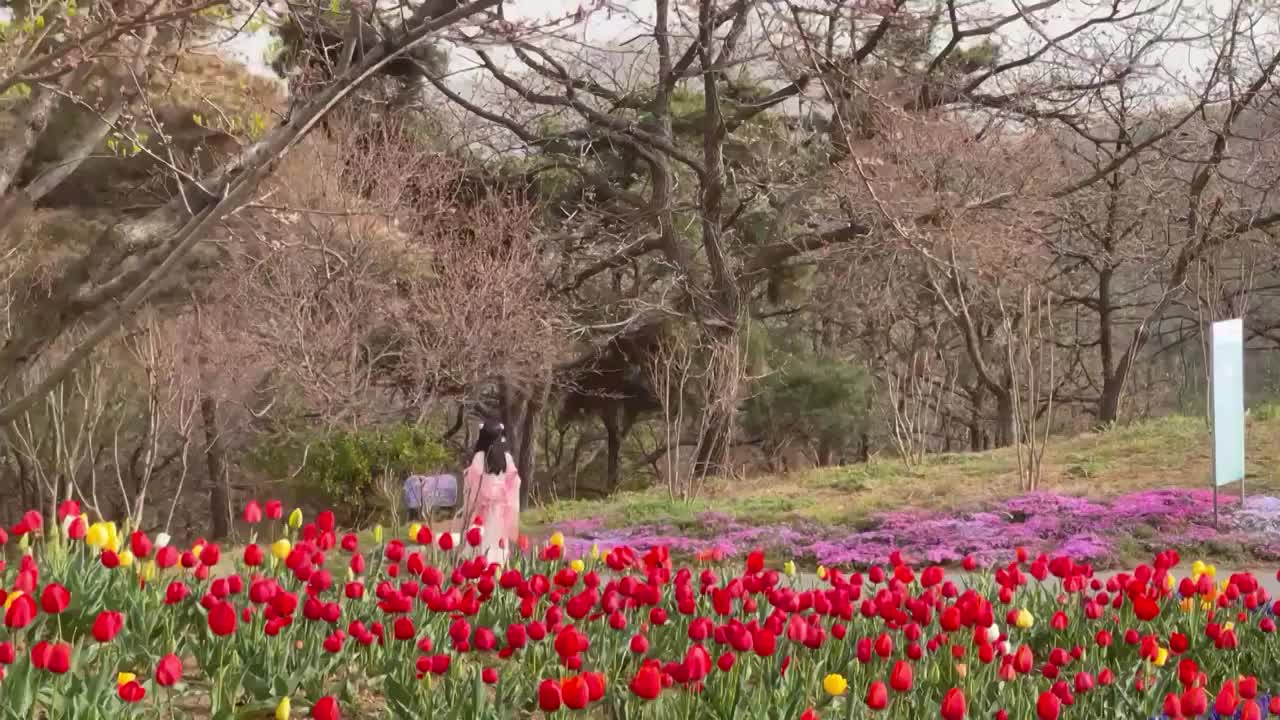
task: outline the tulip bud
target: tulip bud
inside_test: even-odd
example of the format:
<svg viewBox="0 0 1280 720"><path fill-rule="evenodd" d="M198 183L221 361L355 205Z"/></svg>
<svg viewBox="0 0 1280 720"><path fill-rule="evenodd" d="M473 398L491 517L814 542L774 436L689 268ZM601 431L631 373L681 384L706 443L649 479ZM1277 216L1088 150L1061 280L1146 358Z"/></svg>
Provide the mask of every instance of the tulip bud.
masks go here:
<svg viewBox="0 0 1280 720"><path fill-rule="evenodd" d="M373 538L375 543L381 543L383 540L383 527L379 524L374 527L373 534Z"/></svg>
<svg viewBox="0 0 1280 720"><path fill-rule="evenodd" d="M301 527L303 523L303 514L300 508L295 508L290 514L288 518L288 525L290 528L297 529Z"/></svg>
<svg viewBox="0 0 1280 720"><path fill-rule="evenodd" d="M274 716L276 720L286 720L290 717L291 705L289 697L282 698L275 709Z"/></svg>
<svg viewBox="0 0 1280 720"><path fill-rule="evenodd" d="M291 552L291 544L287 539L281 538L273 543L271 547L271 551L274 557L283 562Z"/></svg>

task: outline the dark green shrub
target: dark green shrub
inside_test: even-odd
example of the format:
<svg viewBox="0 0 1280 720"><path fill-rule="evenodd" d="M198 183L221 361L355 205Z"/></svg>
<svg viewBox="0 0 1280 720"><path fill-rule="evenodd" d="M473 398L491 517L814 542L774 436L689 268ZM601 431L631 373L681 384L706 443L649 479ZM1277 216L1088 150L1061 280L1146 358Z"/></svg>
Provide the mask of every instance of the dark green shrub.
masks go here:
<svg viewBox="0 0 1280 720"><path fill-rule="evenodd" d="M289 432L270 436L251 453L250 462L261 470L277 478L290 478L302 497L330 507L344 514L344 522L362 526L384 509L385 494L380 491L380 484L387 478L391 478L393 490L398 493L401 480L409 474L435 471L449 463L450 455L427 428L407 423L357 431L335 430L324 432Z"/></svg>
<svg viewBox="0 0 1280 720"><path fill-rule="evenodd" d="M749 433L762 437L767 452L776 452L783 448L800 444L814 448L821 461L841 452L856 440L866 421L869 378L864 369L857 365L836 359L792 357L779 371L773 373L757 384L744 407L743 426Z"/></svg>

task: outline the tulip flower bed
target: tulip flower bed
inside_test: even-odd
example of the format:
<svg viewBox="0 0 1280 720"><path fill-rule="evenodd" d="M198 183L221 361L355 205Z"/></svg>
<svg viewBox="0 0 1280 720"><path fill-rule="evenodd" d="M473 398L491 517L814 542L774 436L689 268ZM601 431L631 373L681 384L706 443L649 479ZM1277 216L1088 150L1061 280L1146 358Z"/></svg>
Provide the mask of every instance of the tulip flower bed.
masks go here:
<svg viewBox="0 0 1280 720"><path fill-rule="evenodd" d="M1033 556L1019 549L987 568L966 556L969 585L957 588L939 565L915 564L897 552L859 573L820 568L818 586L804 587L789 561L756 551L716 565L677 567L666 549L601 548L568 560L559 534L537 548L522 541L509 566L498 568L472 556L481 531L473 526L457 548L453 536L413 525L403 533L374 532L372 544L339 530L328 511L307 524L297 510L286 519L278 503L247 506L244 519L262 535L234 553L202 541L186 548L84 517L73 503L65 503L53 528L34 511L0 538L9 560L0 570L5 618L0 640L0 715L13 718L280 718L295 717L703 719L930 718L1040 718L1263 717L1280 712L1280 701L1268 700L1280 684L1280 653L1272 599L1250 574L1223 576L1199 562L1185 568L1173 551L1103 582L1089 565L1065 555Z"/></svg>

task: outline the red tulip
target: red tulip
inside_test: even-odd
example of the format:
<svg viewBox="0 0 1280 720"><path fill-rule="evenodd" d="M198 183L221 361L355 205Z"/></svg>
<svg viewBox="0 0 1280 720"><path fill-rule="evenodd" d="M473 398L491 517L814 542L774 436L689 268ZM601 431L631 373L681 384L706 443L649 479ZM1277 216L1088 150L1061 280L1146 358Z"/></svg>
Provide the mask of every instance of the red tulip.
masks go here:
<svg viewBox="0 0 1280 720"><path fill-rule="evenodd" d="M237 621L235 608L229 602L219 601L209 609L207 619L210 630L217 636L227 636L233 633L236 628Z"/></svg>
<svg viewBox="0 0 1280 720"><path fill-rule="evenodd" d="M316 518L316 526L323 532L333 532L336 526L336 518L334 513L329 510L319 512Z"/></svg>
<svg viewBox="0 0 1280 720"><path fill-rule="evenodd" d="M570 709L579 710L585 708L589 701L589 690L585 678L581 675L568 678L561 683L560 692L564 705Z"/></svg>
<svg viewBox="0 0 1280 720"><path fill-rule="evenodd" d="M630 690L638 697L648 700L656 699L661 692L663 683L661 673L657 666L646 662L637 672L630 682Z"/></svg>
<svg viewBox="0 0 1280 720"><path fill-rule="evenodd" d="M176 655L171 653L162 658L157 665L155 672L155 680L158 685L162 687L170 687L182 680L183 668L180 658Z"/></svg>
<svg viewBox="0 0 1280 720"><path fill-rule="evenodd" d="M246 524L256 524L261 522L263 516L262 509L257 500L250 500L243 509L243 519Z"/></svg>
<svg viewBox="0 0 1280 720"><path fill-rule="evenodd" d="M264 561L265 555L263 550L256 544L251 543L245 547L243 555L243 560L246 566L253 567L257 567Z"/></svg>
<svg viewBox="0 0 1280 720"><path fill-rule="evenodd" d="M88 525L84 518L76 517L67 525L67 534L69 539L76 540L80 540L86 537Z"/></svg>
<svg viewBox="0 0 1280 720"><path fill-rule="evenodd" d="M268 500L265 505L265 511L267 518L274 520L280 519L283 515L283 506L281 501L277 500Z"/></svg>
<svg viewBox="0 0 1280 720"><path fill-rule="evenodd" d="M136 530L131 533L130 540L130 550L137 559L146 559L150 557L153 547L152 541L141 531Z"/></svg>
<svg viewBox="0 0 1280 720"><path fill-rule="evenodd" d="M480 545L482 538L482 530L478 527L473 527L468 529L465 535L465 538L469 546L473 547L477 547Z"/></svg>
<svg viewBox="0 0 1280 720"><path fill-rule="evenodd" d="M1245 702L1241 709L1240 720L1261 720L1262 716L1262 712L1261 707L1257 701L1250 699Z"/></svg>
<svg viewBox="0 0 1280 720"><path fill-rule="evenodd" d="M55 643L48 646L47 654L45 658L46 668L49 671L56 674L64 674L70 669L71 657L71 646L65 643Z"/></svg>
<svg viewBox="0 0 1280 720"><path fill-rule="evenodd" d="M966 717L967 709L966 699L964 694L959 688L952 688L947 691L942 700L940 711L941 717L945 720L962 720Z"/></svg>
<svg viewBox="0 0 1280 720"><path fill-rule="evenodd" d="M33 621L37 612L36 604L29 594L23 593L11 601L4 618L6 627L13 629L20 629L25 627Z"/></svg>
<svg viewBox="0 0 1280 720"><path fill-rule="evenodd" d="M1165 697L1162 710L1168 718L1174 719L1182 717L1182 709L1181 702L1178 695L1174 693L1168 693Z"/></svg>
<svg viewBox="0 0 1280 720"><path fill-rule="evenodd" d="M649 643L646 637L640 634L635 634L630 641L630 649L634 654L642 655L648 652L649 647Z"/></svg>
<svg viewBox="0 0 1280 720"><path fill-rule="evenodd" d="M156 563L159 568L166 569L173 567L179 562L179 553L177 549L168 545L159 549L156 554Z"/></svg>
<svg viewBox="0 0 1280 720"><path fill-rule="evenodd" d="M1025 645L1020 645L1014 654L1013 659L1013 667L1015 671L1021 674L1026 674L1030 672L1034 663L1034 658L1031 649Z"/></svg>
<svg viewBox="0 0 1280 720"><path fill-rule="evenodd" d="M799 720L819 720L819 716L815 710L811 707L808 707L800 716Z"/></svg>
<svg viewBox="0 0 1280 720"><path fill-rule="evenodd" d="M868 689L865 700L866 705L873 711L878 711L884 709L888 703L888 692L885 684L878 680L871 683Z"/></svg>
<svg viewBox="0 0 1280 720"><path fill-rule="evenodd" d="M1257 678L1253 676L1241 678L1238 684L1238 691L1240 697L1247 700L1254 699L1257 695Z"/></svg>
<svg viewBox="0 0 1280 720"><path fill-rule="evenodd" d="M1061 712L1061 701L1057 695L1050 691L1043 691L1039 696L1036 706L1037 719L1042 720L1058 720Z"/></svg>
<svg viewBox="0 0 1280 720"><path fill-rule="evenodd" d="M401 616L396 618L393 624L393 634L396 640L410 640L415 637L416 631L412 619L406 616Z"/></svg>
<svg viewBox="0 0 1280 720"><path fill-rule="evenodd" d="M539 684L537 695L539 708L546 713L551 713L559 710L562 704L562 695L560 685L553 680L549 679L545 679Z"/></svg>
<svg viewBox="0 0 1280 720"><path fill-rule="evenodd" d="M1233 681L1227 680L1223 685L1215 700L1214 708L1217 713L1222 716L1230 716L1234 714L1238 704L1235 685Z"/></svg>
<svg viewBox="0 0 1280 720"><path fill-rule="evenodd" d="M897 692L902 693L908 692L912 689L913 683L913 673L912 666L907 662L902 660L898 660L893 667L890 676L889 686Z"/></svg>
<svg viewBox="0 0 1280 720"><path fill-rule="evenodd" d="M448 532L442 532L438 539L438 545L441 550L446 552L452 550L454 546L454 542L453 535Z"/></svg>
<svg viewBox="0 0 1280 720"><path fill-rule="evenodd" d="M107 643L114 639L124 626L124 618L121 613L114 611L102 611L97 615L92 628L92 634L99 643Z"/></svg>
<svg viewBox="0 0 1280 720"><path fill-rule="evenodd" d="M145 697L146 692L142 685L136 680L130 680L129 682L122 684L117 687L117 695L124 701L128 703L136 703L141 701Z"/></svg>
<svg viewBox="0 0 1280 720"><path fill-rule="evenodd" d="M1194 717L1205 713L1208 708L1208 698L1203 688L1199 687L1190 687L1183 692L1181 699L1182 712L1189 717Z"/></svg>
<svg viewBox="0 0 1280 720"><path fill-rule="evenodd" d="M40 641L32 645L29 650L30 662L32 666L38 669L47 669L48 657L51 646L47 641Z"/></svg>
<svg viewBox="0 0 1280 720"><path fill-rule="evenodd" d="M66 610L70 603L70 592L63 586L56 583L51 583L46 585L41 595L41 608L45 613L52 614L59 614Z"/></svg>
<svg viewBox="0 0 1280 720"><path fill-rule="evenodd" d="M220 549L218 545L210 543L202 546L199 556L200 563L207 567L212 567L218 564L220 557Z"/></svg>
<svg viewBox="0 0 1280 720"><path fill-rule="evenodd" d="M13 663L16 658L16 653L13 645L9 641L0 642L0 665L8 665Z"/></svg>
<svg viewBox="0 0 1280 720"><path fill-rule="evenodd" d="M337 700L331 696L325 696L318 699L311 709L311 717L317 720L340 720L340 714Z"/></svg>
<svg viewBox="0 0 1280 720"><path fill-rule="evenodd" d="M717 658L717 668L723 672L729 672L736 662L736 656L731 652L726 651Z"/></svg>
<svg viewBox="0 0 1280 720"><path fill-rule="evenodd" d="M482 681L487 684L492 685L497 683L498 679L498 673L496 669L492 667L485 667L482 671Z"/></svg>

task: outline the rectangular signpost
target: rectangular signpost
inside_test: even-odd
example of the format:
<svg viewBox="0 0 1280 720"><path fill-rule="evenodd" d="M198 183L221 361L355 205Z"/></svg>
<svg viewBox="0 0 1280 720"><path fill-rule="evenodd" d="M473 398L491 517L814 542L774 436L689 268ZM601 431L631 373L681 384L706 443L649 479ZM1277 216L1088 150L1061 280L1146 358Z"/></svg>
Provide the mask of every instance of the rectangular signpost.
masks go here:
<svg viewBox="0 0 1280 720"><path fill-rule="evenodd" d="M1212 323L1211 329L1211 373L1212 379L1210 392L1212 427L1212 448L1214 491L1214 525L1218 525L1218 490L1221 486L1240 481L1242 504L1245 496L1245 414L1244 410L1243 325L1241 318Z"/></svg>

